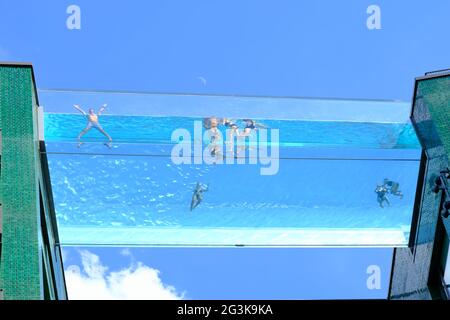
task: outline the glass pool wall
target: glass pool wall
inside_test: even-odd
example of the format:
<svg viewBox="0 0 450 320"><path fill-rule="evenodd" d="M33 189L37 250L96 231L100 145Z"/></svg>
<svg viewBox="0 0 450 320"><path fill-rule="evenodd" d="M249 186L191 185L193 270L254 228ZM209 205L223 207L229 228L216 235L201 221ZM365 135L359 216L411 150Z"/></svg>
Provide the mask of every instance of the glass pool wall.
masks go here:
<svg viewBox="0 0 450 320"><path fill-rule="evenodd" d="M168 95L42 91L40 96L45 108L45 136L61 242L67 245L145 245L168 246L403 246L408 242L421 149L408 118L409 104L385 101L336 100ZM194 122L213 115L233 118L240 128L244 128L243 118L255 119L269 128L279 130L279 141L275 143L268 139L264 143L269 147L279 146L279 156L271 160L279 164L275 175L261 175L262 164L249 164L249 150L244 158L246 164L173 164L171 152L176 142L171 140L171 133L179 127L191 132L190 142L194 142ZM76 137L86 124L86 119L73 108L72 104L79 104L86 109L93 107L97 109L102 103L108 103L107 112L99 118L102 126L113 138L112 149L103 145L104 137L94 130L84 137L85 144L77 148ZM380 207L375 189L385 178L398 183L402 196L387 194L391 206ZM190 205L197 182L209 186L200 205L191 212Z"/></svg>

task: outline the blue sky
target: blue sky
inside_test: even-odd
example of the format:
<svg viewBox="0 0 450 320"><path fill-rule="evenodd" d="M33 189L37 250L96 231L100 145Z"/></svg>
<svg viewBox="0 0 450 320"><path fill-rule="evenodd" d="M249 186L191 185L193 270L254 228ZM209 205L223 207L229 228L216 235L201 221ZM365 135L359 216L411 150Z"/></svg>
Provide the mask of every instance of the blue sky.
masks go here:
<svg viewBox="0 0 450 320"><path fill-rule="evenodd" d="M138 270L140 262L159 271L158 277L164 286L173 286L176 296L186 299L357 299L366 298L383 299L387 296L391 266L392 249L384 248L363 249L359 248L203 248L96 248L89 247L81 248L65 247L64 252L66 266L82 265L80 254L86 250L100 258L102 265L109 268L101 278L107 279L115 272L126 269ZM99 269L98 265L88 263L84 270L79 270L76 277L70 272L66 275L69 287L69 294L73 293L77 297L86 298L89 290L71 291L72 287L88 288L101 294L101 288L90 286L99 279L88 274L94 269ZM380 288L371 290L367 288L368 267L376 264L380 269ZM120 292L127 288L123 283L104 281L110 291ZM146 297L156 290L161 292L161 285L154 285L141 295ZM135 276L145 280L141 272L137 271Z"/></svg>
<svg viewBox="0 0 450 320"><path fill-rule="evenodd" d="M4 0L0 2L0 60L33 62L39 88L93 89L287 96L385 99L411 100L414 78L428 71L449 67L450 2L446 0L416 1L399 0L297 1L236 0L146 1L51 1ZM143 271L170 296L180 296L182 291L189 298L382 298L387 296L387 281L392 253L392 249L290 249L276 250L135 248L125 252L122 248L90 248L90 254L81 254L85 249L66 248L67 266L82 266L72 274L82 289L89 280L108 277L109 271L128 270L127 276L140 268L138 261L160 272ZM366 265L378 264L382 272L382 290L368 290L364 286L367 278ZM367 30L367 6L377 4L381 9L382 30ZM66 29L67 8L71 3L81 7L81 30ZM174 286L168 292L165 283Z"/></svg>
<svg viewBox="0 0 450 320"><path fill-rule="evenodd" d="M413 78L427 71L449 67L448 55L450 44L447 40L450 27L448 16L450 3L444 0L418 1L397 0L299 1L236 0L116 1L97 0L55 1L48 0L34 1L19 0L0 2L0 59L32 61L36 69L38 86L42 88L70 88L209 93L229 93L253 95L281 95L358 98L399 99L409 101L412 94ZM367 6L375 3L381 7L382 30L368 30L366 26ZM81 30L67 30L66 25L66 9L72 3L81 7Z"/></svg>

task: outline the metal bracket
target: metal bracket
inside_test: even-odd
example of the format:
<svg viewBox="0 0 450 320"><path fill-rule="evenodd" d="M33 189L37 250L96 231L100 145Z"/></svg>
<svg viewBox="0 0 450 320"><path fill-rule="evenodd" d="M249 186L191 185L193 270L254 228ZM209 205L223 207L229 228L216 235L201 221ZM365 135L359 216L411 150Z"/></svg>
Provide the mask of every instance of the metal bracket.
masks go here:
<svg viewBox="0 0 450 320"><path fill-rule="evenodd" d="M443 218L448 218L450 215L450 169L446 169L441 171L439 176L437 177L435 181L435 185L433 191L438 194L441 190L444 198L443 202L441 214Z"/></svg>
<svg viewBox="0 0 450 320"><path fill-rule="evenodd" d="M44 135L44 110L43 106L38 106L37 111L38 132L38 137L39 141L43 141L45 140Z"/></svg>

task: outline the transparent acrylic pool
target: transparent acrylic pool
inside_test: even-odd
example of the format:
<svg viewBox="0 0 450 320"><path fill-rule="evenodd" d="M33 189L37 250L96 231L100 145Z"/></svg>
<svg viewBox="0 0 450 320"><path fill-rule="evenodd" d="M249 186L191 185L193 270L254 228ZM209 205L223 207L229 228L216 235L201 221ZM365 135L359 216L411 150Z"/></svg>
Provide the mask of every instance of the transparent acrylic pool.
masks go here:
<svg viewBox="0 0 450 320"><path fill-rule="evenodd" d="M61 241L67 245L229 246L234 245L268 246L403 246L407 244L411 222L421 150L411 125L407 122L383 122L258 119L271 129L279 129L280 139L279 171L276 175L264 176L260 174L260 165L240 165L174 164L170 156L173 145L171 134L175 128L184 128L192 132L194 121L202 118L185 116L123 115L101 115L101 125L115 139L111 150L101 144L104 139L98 132L87 133L84 146L78 149L75 139L87 121L80 114L46 113L45 118L45 135L55 204ZM404 198L388 195L391 205L380 208L374 189L386 178L399 183ZM191 198L197 182L210 185L203 201L195 210L190 211Z"/></svg>

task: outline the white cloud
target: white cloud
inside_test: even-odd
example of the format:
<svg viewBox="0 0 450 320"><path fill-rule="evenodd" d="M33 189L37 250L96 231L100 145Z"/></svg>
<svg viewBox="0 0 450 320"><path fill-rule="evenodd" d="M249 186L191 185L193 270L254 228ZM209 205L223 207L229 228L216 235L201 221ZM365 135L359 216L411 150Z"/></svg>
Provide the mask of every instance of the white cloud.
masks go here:
<svg viewBox="0 0 450 320"><path fill-rule="evenodd" d="M83 273L79 266L73 265L69 266L65 272L66 283L70 300L175 300L182 299L184 295L177 292L175 288L164 284L159 277L159 271L144 265L140 262L125 269L115 272L108 272L108 268L103 265L98 256L86 250L80 251L82 263Z"/></svg>

